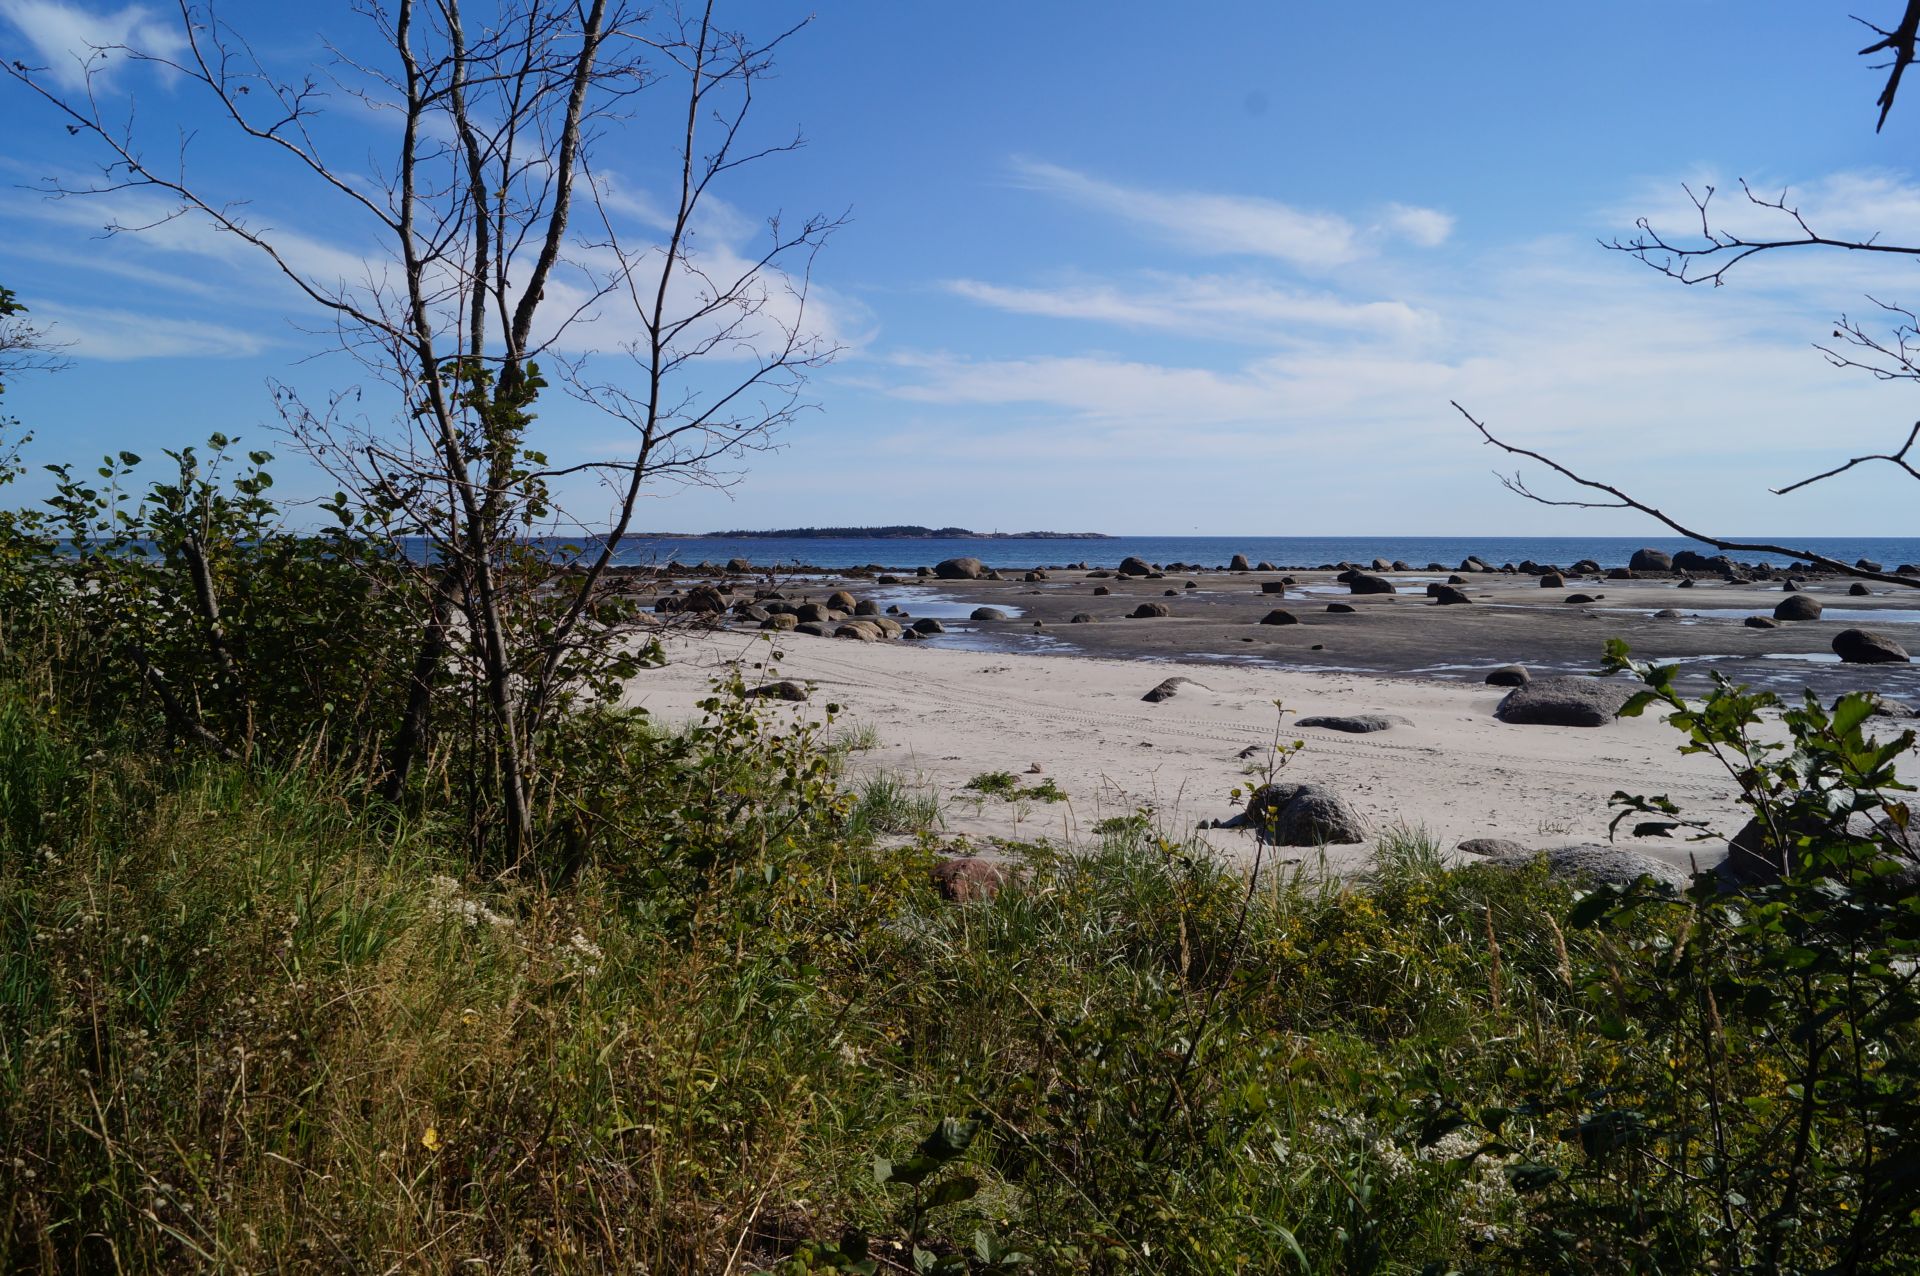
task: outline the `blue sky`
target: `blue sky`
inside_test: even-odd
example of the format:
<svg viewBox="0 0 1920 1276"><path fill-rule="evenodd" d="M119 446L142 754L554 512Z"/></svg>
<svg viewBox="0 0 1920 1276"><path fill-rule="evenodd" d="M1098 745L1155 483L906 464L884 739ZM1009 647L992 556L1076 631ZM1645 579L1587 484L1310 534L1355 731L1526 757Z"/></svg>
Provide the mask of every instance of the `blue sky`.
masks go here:
<svg viewBox="0 0 1920 1276"><path fill-rule="evenodd" d="M638 521L653 530L896 522L1161 534L1633 534L1651 528L1638 516L1533 507L1505 493L1490 472L1500 463L1447 405L1455 397L1497 426L1724 533L1920 535L1911 481L1866 473L1783 499L1765 490L1850 453L1891 446L1920 411L1911 389L1828 367L1814 347L1838 316L1920 298L1911 263L1788 253L1749 263L1722 289L1687 289L1595 244L1645 214L1678 232L1689 224L1681 181L1786 187L1824 230L1920 242L1920 96L1873 134L1878 75L1852 52L1870 39L1839 7L1755 0L1668 0L1606 6L1256 3L935 5L863 0L824 4L758 100L762 128L804 128L809 147L747 173L713 234L745 242L767 212L851 211L817 267L821 320L846 351L811 383L809 412L728 491L663 490ZM103 240L107 207L35 194L36 178L83 172L96 154L11 80L0 84L0 276L70 343L71 370L11 387L8 406L39 433L36 459L82 459L122 446L149 453L221 430L273 447L271 381L322 393L364 383L365 372L328 350L323 322L239 250L191 224ZM194 140L194 170L244 193L314 261L357 261L368 247L298 179L206 127ZM171 9L62 0L0 0L0 55L58 69L88 39L167 47ZM352 40L347 6L249 2L222 11L289 66L324 59L320 35ZM131 65L103 80L110 105L152 125L205 119L181 83ZM611 447L603 421L554 396L540 424L555 454ZM636 195L660 189L665 149L640 126L604 159ZM750 26L805 16L809 7L764 0L733 9ZM322 486L290 456L280 465L283 491L311 495ZM372 153L381 130L347 121L336 140ZM1863 0L1862 13L1893 21L1896 0Z"/></svg>

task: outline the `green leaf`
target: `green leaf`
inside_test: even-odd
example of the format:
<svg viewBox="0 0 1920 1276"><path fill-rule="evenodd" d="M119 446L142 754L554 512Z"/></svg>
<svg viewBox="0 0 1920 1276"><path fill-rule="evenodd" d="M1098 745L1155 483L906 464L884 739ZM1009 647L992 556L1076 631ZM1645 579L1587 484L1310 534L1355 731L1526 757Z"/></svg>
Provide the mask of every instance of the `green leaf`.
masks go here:
<svg viewBox="0 0 1920 1276"><path fill-rule="evenodd" d="M978 1180L968 1176L958 1176L941 1181L927 1193L925 1205L929 1209L958 1203L970 1199L977 1193L979 1186Z"/></svg>

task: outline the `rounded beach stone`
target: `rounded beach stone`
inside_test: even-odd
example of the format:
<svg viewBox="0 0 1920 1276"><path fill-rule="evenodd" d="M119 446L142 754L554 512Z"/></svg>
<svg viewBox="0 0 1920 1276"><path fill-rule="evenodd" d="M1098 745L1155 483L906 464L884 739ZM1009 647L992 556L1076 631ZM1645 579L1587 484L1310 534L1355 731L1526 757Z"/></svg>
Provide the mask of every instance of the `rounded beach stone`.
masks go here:
<svg viewBox="0 0 1920 1276"><path fill-rule="evenodd" d="M1807 621L1818 620L1822 612L1822 605L1818 600L1804 593L1797 593L1784 599L1774 608L1773 617L1776 621Z"/></svg>
<svg viewBox="0 0 1920 1276"><path fill-rule="evenodd" d="M1844 663L1857 664L1882 663L1907 663L1911 659L1905 648L1889 634L1877 631L1849 627L1833 636L1831 647Z"/></svg>
<svg viewBox="0 0 1920 1276"><path fill-rule="evenodd" d="M975 609L970 615L970 619L976 621L1001 621L1009 618L1008 613L996 608L983 606Z"/></svg>
<svg viewBox="0 0 1920 1276"><path fill-rule="evenodd" d="M1525 667L1515 664L1509 664L1490 671L1487 675L1485 681L1488 685L1515 687L1526 685L1530 680L1530 675Z"/></svg>
<svg viewBox="0 0 1920 1276"><path fill-rule="evenodd" d="M1150 602L1142 602L1130 614L1131 618L1152 618L1167 617L1171 615L1170 609L1164 603Z"/></svg>
<svg viewBox="0 0 1920 1276"><path fill-rule="evenodd" d="M1296 726L1328 729L1357 734L1371 733L1388 730L1395 726L1410 726L1412 721L1398 715L1379 713L1367 713L1348 715L1312 715L1298 719Z"/></svg>
<svg viewBox="0 0 1920 1276"><path fill-rule="evenodd" d="M1266 614L1259 623L1263 625L1294 625L1300 623L1298 617L1285 609L1274 609Z"/></svg>
<svg viewBox="0 0 1920 1276"><path fill-rule="evenodd" d="M1391 594L1396 591L1392 582L1382 577L1365 573L1354 572L1347 582L1350 592L1357 595Z"/></svg>
<svg viewBox="0 0 1920 1276"><path fill-rule="evenodd" d="M941 579L981 579L986 573L986 569L981 560L971 557L957 557L944 560L934 566L932 574Z"/></svg>
<svg viewBox="0 0 1920 1276"><path fill-rule="evenodd" d="M1638 687L1635 683L1577 675L1534 679L1510 691L1495 709L1495 717L1510 724L1597 727L1610 723Z"/></svg>
<svg viewBox="0 0 1920 1276"><path fill-rule="evenodd" d="M1288 783L1261 786L1249 800L1245 820L1261 839L1277 845L1308 846L1357 843L1365 840L1365 824L1338 794L1320 785Z"/></svg>

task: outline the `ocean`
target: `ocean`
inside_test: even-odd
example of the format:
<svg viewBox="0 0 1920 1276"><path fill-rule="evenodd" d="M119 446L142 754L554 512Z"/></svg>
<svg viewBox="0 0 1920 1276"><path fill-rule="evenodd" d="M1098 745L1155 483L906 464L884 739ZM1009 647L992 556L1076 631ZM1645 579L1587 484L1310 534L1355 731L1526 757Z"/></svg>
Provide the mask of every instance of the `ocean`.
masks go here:
<svg viewBox="0 0 1920 1276"><path fill-rule="evenodd" d="M1434 561L1452 569L1470 555L1496 566L1528 560L1565 567L1589 558L1606 567L1625 566L1634 551L1645 546L1673 553L1686 548L1713 555L1713 547L1681 538L1565 537L1162 537L1118 536L1099 540L954 538L950 539L772 538L628 538L615 561L621 565L720 563L738 556L764 568L798 564L828 568L863 566L910 568L960 556L976 557L990 567L1024 569L1081 562L1109 569L1130 555L1155 563L1181 562L1224 567L1236 553L1291 569L1341 561L1404 560L1419 569ZM1796 545L1848 563L1865 558L1891 568L1904 563L1920 563L1920 538L1751 538L1757 541ZM1789 564L1783 556L1735 553L1735 560Z"/></svg>

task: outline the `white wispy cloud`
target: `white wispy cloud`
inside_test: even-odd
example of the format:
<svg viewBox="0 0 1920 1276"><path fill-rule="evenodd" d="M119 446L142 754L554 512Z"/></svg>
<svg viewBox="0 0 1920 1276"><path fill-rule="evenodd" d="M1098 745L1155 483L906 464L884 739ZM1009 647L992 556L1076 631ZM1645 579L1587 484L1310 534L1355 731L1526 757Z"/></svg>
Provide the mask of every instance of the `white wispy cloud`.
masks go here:
<svg viewBox="0 0 1920 1276"><path fill-rule="evenodd" d="M1388 205L1376 224L1363 227L1341 214L1306 209L1263 196L1221 192L1166 190L1115 182L1061 165L1019 157L1012 164L1017 179L1026 186L1147 229L1180 248L1197 254L1250 256L1280 261L1301 269L1318 270L1342 265L1372 254L1386 235L1431 248L1450 236L1454 219L1438 210L1398 203Z"/></svg>
<svg viewBox="0 0 1920 1276"><path fill-rule="evenodd" d="M947 290L974 302L1012 313L1101 322L1259 344L1282 343L1312 338L1329 328L1403 332L1416 330L1431 319L1406 301L1350 300L1328 292L1306 292L1246 277L1150 275L1131 285L1100 283L1046 287L1017 287L963 279L948 282Z"/></svg>
<svg viewBox="0 0 1920 1276"><path fill-rule="evenodd" d="M241 328L226 324L145 313L127 309L50 304L36 307L36 313L50 322L52 338L63 346L63 353L79 358L113 361L179 357L238 358L260 354L276 344L257 328Z"/></svg>
<svg viewBox="0 0 1920 1276"><path fill-rule="evenodd" d="M87 86L90 71L96 87L110 82L129 59L128 50L154 57L173 59L185 50L185 41L169 16L139 4L113 9L96 9L59 0L0 0L0 13L32 50L34 60L43 63L59 85L72 90Z"/></svg>

